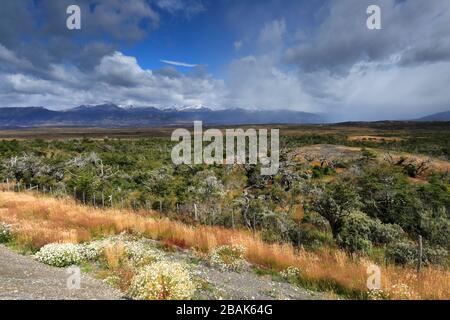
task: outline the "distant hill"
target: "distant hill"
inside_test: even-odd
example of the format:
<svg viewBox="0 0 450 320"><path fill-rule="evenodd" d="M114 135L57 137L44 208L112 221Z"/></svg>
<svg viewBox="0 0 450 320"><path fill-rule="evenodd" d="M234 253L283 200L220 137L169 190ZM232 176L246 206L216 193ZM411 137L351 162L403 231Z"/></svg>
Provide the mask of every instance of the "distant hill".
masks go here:
<svg viewBox="0 0 450 320"><path fill-rule="evenodd" d="M445 111L447 112L443 112L430 115L426 116L422 118L418 119L418 121L450 121L450 111Z"/></svg>
<svg viewBox="0 0 450 320"><path fill-rule="evenodd" d="M146 127L167 126L192 123L197 120L202 121L208 125L270 124L308 124L325 122L324 118L316 114L286 110L268 111L259 110L255 111L240 109L213 110L205 107L176 109L177 108L159 109L152 107L133 107L123 108L113 104L104 104L93 106L80 106L72 109L61 111L54 111L41 107L7 108L0 108L0 127L5 128L38 127L136 127Z"/></svg>

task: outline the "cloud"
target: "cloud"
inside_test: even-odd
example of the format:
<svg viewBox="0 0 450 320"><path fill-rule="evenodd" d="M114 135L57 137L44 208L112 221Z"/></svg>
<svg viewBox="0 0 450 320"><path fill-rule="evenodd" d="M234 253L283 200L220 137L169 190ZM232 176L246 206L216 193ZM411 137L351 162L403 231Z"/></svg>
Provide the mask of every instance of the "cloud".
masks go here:
<svg viewBox="0 0 450 320"><path fill-rule="evenodd" d="M160 8L174 14L178 12L182 12L188 19L206 10L205 6L201 0L155 0L156 5Z"/></svg>
<svg viewBox="0 0 450 320"><path fill-rule="evenodd" d="M28 0L19 1L3 0L0 15L0 98L3 106L18 106L41 105L60 109L82 104L94 104L104 101L112 101L121 104L166 106L204 105L215 107L235 107L296 110L334 114L339 120L352 119L366 120L412 118L424 114L447 110L450 105L450 91L446 88L450 82L450 32L448 28L450 17L450 2L441 0L426 3L418 0L399 1L393 0L355 0L306 2L300 1L285 2L269 1L256 5L249 2L232 3L232 8L223 13L233 27L239 26L243 33L236 31L231 36L239 40L233 43L234 50L241 52L245 42L246 56L230 61L224 66L214 66L224 71L224 80L211 75L206 66L171 60L161 60L165 65L162 69L151 70L141 67L139 57L124 54L124 49L137 41L147 41L167 16L173 22L175 17L188 18L209 8L203 1L160 0L111 0L99 2L84 0L78 1L87 15L83 21L83 33L73 34L65 28L65 6L72 1ZM369 4L379 4L382 10L382 30L372 31L366 28L366 9ZM176 67L188 67L182 73Z"/></svg>
<svg viewBox="0 0 450 320"><path fill-rule="evenodd" d="M204 104L214 106L223 101L226 90L223 81L214 79L210 76L194 74L182 74L173 69L169 71L165 69L153 71L141 68L135 57L127 56L119 51L103 57L94 69L88 71L84 71L72 66L61 64L52 65L48 73L48 80L30 74L22 73L0 73L0 98L4 106L20 106L41 105L57 109L62 109L84 104L94 104L104 101L112 101L119 104L126 105L166 107L171 106L196 105Z"/></svg>
<svg viewBox="0 0 450 320"><path fill-rule="evenodd" d="M320 25L313 32L308 41L301 41L287 49L285 58L287 63L295 64L306 71L326 69L336 72L347 72L352 65L361 61L382 61L393 55L404 55L403 64L427 63L448 60L450 56L450 34L448 30L448 22L450 18L450 1L436 1L425 3L419 0L412 0L400 2L396 0L346 0L344 1L331 1L324 7ZM377 4L381 7L382 21L382 30L368 30L366 26L367 15L366 10L370 4ZM436 53L431 53L436 49Z"/></svg>
<svg viewBox="0 0 450 320"><path fill-rule="evenodd" d="M236 51L240 51L240 49L241 49L243 45L243 41L239 40L241 41L235 41L233 45L234 45L235 52Z"/></svg>
<svg viewBox="0 0 450 320"><path fill-rule="evenodd" d="M174 61L168 60L159 60L162 62L166 64L172 65L175 66L187 67L191 68L199 66L196 64L191 64L183 62Z"/></svg>
<svg viewBox="0 0 450 320"><path fill-rule="evenodd" d="M231 106L238 106L248 108L279 109L290 109L306 111L318 111L311 98L305 91L302 84L295 71L283 71L276 66L276 61L270 56L248 56L232 62L230 68L230 75L227 99L227 104Z"/></svg>
<svg viewBox="0 0 450 320"><path fill-rule="evenodd" d="M9 50L2 45L0 43L0 61L6 62L8 67L15 67L21 69L32 69L33 67L31 63L31 62L26 59L21 58L17 57L15 53L13 51Z"/></svg>
<svg viewBox="0 0 450 320"><path fill-rule="evenodd" d="M265 45L278 45L282 43L284 34L285 34L286 30L286 23L284 19L279 19L281 20L275 20L265 24L264 28L261 31L259 37L259 42Z"/></svg>

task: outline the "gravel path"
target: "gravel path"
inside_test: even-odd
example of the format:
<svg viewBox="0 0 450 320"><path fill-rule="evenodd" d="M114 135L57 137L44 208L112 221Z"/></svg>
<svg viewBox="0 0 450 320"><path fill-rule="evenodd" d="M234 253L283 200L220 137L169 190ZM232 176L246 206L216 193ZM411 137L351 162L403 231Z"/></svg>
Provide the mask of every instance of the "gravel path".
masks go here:
<svg viewBox="0 0 450 320"><path fill-rule="evenodd" d="M277 281L268 275L264 276L258 275L253 271L249 264L242 272L224 271L216 269L203 261L192 265L195 274L209 284L209 289L203 290L200 295L200 299L215 300L220 299L243 300L322 300L327 299L325 293L315 292L282 281ZM180 250L177 252L171 252L167 258L174 261L188 263L196 259L189 250Z"/></svg>
<svg viewBox="0 0 450 320"><path fill-rule="evenodd" d="M31 258L15 253L0 245L0 300L112 300L121 299L123 294L100 281L94 279L84 274L81 277L81 288L71 290L67 288L67 281L70 275L66 273L67 269L61 269L47 266L35 261Z"/></svg>

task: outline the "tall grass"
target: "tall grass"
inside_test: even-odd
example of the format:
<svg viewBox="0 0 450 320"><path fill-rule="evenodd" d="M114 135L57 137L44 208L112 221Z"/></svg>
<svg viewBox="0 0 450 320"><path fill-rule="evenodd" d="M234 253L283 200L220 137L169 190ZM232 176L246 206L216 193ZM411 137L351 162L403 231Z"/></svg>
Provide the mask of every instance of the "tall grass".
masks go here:
<svg viewBox="0 0 450 320"><path fill-rule="evenodd" d="M112 209L101 210L79 205L68 199L55 199L28 193L17 194L3 191L0 195L0 221L13 224L15 231L15 242L20 246L35 250L50 242L77 243L89 241L93 238L117 234L125 231L142 235L148 238L206 253L221 245L242 245L247 248L246 259L254 265L276 271L280 271L290 266L298 267L301 272L300 282L308 287L339 293L354 298L365 298L367 290L367 267L371 262L360 258L351 258L342 251L329 249L316 252L297 250L290 245L270 244L263 242L259 236L242 230L232 230L219 227L201 226L191 226L164 218L160 218L151 212L133 213L127 211ZM430 267L423 269L418 277L414 269L392 266L381 266L383 291L393 299L450 299L450 272ZM112 253L110 259L116 259Z"/></svg>

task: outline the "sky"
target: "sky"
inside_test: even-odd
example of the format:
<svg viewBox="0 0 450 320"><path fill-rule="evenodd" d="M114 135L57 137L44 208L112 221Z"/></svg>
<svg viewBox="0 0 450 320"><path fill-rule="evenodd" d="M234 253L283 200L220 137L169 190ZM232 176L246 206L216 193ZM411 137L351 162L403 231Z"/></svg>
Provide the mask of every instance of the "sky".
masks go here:
<svg viewBox="0 0 450 320"><path fill-rule="evenodd" d="M58 110L89 104L114 103L124 106L153 106L163 108L187 106L206 106L212 108L238 108L276 110L286 109L331 115L337 120L409 119L450 109L450 0L278 0L2 0L0 15L0 107L42 106ZM68 6L73 4L81 7L81 30L69 30L66 25ZM378 5L381 9L381 30L369 30L366 26L368 5Z"/></svg>

